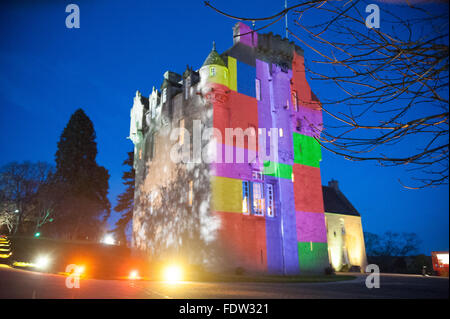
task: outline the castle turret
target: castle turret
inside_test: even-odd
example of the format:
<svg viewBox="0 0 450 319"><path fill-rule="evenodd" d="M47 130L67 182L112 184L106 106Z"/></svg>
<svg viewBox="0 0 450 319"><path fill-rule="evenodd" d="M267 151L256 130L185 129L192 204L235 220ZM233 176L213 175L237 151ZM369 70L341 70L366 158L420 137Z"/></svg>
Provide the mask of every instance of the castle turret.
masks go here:
<svg viewBox="0 0 450 319"><path fill-rule="evenodd" d="M226 101L227 97L226 97L229 86L229 76L228 69L225 63L221 57L216 50L215 46L215 42L213 42L213 47L211 51L205 60L200 70L201 91L204 96L209 100L217 102L222 102Z"/></svg>

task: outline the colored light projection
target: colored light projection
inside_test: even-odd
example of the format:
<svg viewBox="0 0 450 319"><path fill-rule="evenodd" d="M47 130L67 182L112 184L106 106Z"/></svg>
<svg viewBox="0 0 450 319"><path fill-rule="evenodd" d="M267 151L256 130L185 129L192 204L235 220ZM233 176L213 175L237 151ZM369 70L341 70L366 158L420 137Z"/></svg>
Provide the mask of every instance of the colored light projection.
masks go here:
<svg viewBox="0 0 450 319"><path fill-rule="evenodd" d="M242 267L247 270L279 274L322 273L329 264L325 218L320 172L321 148L316 139L322 131L322 115L319 103L306 81L303 57L293 45L277 36L257 34L244 24L238 23L234 29L234 46L220 56L214 47L195 77L197 82L190 87L173 74L173 96L165 94L171 92L168 72L160 101L154 89L149 102L137 93L134 102L130 135L135 147L136 176L138 181L133 221L133 246L145 250L154 256L162 256L171 250L197 262L226 259L216 263L227 268ZM170 160L171 141L168 134L161 133L173 119L172 126L180 125L181 117L184 128L189 129L191 121L205 118L205 127L215 127L216 142L214 148L222 159L212 163L198 163L194 165L176 164ZM228 135L229 130L245 132L244 137L234 134ZM145 122L151 129L144 134ZM148 106L150 119L144 118ZM178 141L189 141L187 135ZM179 118L169 118L178 112Z"/></svg>
<svg viewBox="0 0 450 319"><path fill-rule="evenodd" d="M249 147L248 143L239 146L245 149L246 158L250 152L255 159L254 163L212 163L212 174L213 210L221 220L220 236L223 246L234 256L236 266L280 274L292 274L314 272L321 272L329 265L326 230L320 173L321 149L315 137L319 136L322 125L322 117L318 102L314 100L304 74L303 57L294 52L291 70L255 58L254 66L239 61L238 57L227 56L229 98L225 103L213 102L214 118L214 127L219 128L223 137L225 128L248 128L265 129L265 136L258 134L259 139L267 139L270 128L277 128L278 136L278 149L276 154L270 154L270 159L262 162L255 155L255 149ZM256 185L265 192L269 189L276 199L269 206L267 193L264 200L265 213L261 214L259 195L251 194L251 188ZM240 44L255 48L258 44L257 35L248 34L239 38ZM235 147L232 140L229 145L218 145L223 151L227 147ZM250 30L246 25L239 23L239 31ZM214 86L224 85L215 82ZM270 146L266 142L267 152Z"/></svg>

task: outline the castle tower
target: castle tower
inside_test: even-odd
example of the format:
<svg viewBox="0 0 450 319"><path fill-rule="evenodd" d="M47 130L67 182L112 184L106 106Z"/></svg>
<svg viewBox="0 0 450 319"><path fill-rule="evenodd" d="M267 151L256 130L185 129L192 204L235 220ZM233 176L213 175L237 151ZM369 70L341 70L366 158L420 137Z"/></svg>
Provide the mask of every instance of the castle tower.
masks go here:
<svg viewBox="0 0 450 319"><path fill-rule="evenodd" d="M312 92L306 80L303 51L292 42L272 34L258 34L243 23L237 23L234 28L233 46L221 54L216 51L215 44L198 72L188 66L182 76L172 72L166 72L160 94L154 90L150 97L150 108L137 97L133 114L132 129L136 137L143 111L152 120L142 127L143 136L152 135L147 139L151 156L139 157L142 175L136 185L138 205L135 206L133 227L137 245L152 250L156 255L169 250L183 253L189 257L196 256L206 263L216 262L213 269L242 267L249 271L288 274L322 272L329 266L326 228L320 172L321 150L316 138L320 136L322 125L322 115L319 101ZM170 162L169 155L175 145L186 145L190 137L199 136L193 123L202 120L201 126L214 128L217 139L214 146L219 157L212 163L187 163L184 168ZM157 130L165 127L181 127L186 129L184 135L175 140ZM226 133L232 130L233 134L229 139ZM153 111L153 101L159 106ZM192 144L192 155L196 152Z"/></svg>
<svg viewBox="0 0 450 319"><path fill-rule="evenodd" d="M202 66L199 71L200 75L200 81L201 93L205 96L208 101L222 103L226 102L227 98L227 93L229 86L229 72L227 67L225 63L216 50L215 46L215 42L213 42L213 47L211 51L205 60Z"/></svg>

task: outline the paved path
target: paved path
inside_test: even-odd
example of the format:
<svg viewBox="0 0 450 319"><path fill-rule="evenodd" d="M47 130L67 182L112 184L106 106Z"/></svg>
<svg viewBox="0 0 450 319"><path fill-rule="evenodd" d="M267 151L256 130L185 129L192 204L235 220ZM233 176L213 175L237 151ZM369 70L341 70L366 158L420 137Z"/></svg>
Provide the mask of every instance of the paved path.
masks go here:
<svg viewBox="0 0 450 319"><path fill-rule="evenodd" d="M0 298L113 298L164 299L182 299L231 298L235 299L246 298L368 298L448 298L449 283L448 278L428 277L409 275L383 274L380 280L381 287L377 289L368 289L365 285L365 275L358 275L355 280L326 283L214 283L186 282L173 284L151 281L89 280L81 280L79 289L68 289L65 284L66 277L58 275L39 273L3 267L0 267Z"/></svg>

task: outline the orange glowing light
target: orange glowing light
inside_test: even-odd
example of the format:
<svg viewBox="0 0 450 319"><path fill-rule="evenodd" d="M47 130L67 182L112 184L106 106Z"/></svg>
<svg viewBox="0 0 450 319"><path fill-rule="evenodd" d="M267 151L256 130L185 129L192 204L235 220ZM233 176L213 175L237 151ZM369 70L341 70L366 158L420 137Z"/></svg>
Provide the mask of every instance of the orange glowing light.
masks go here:
<svg viewBox="0 0 450 319"><path fill-rule="evenodd" d="M132 270L130 273L128 278L131 280L136 280L140 279L139 274L137 270Z"/></svg>

